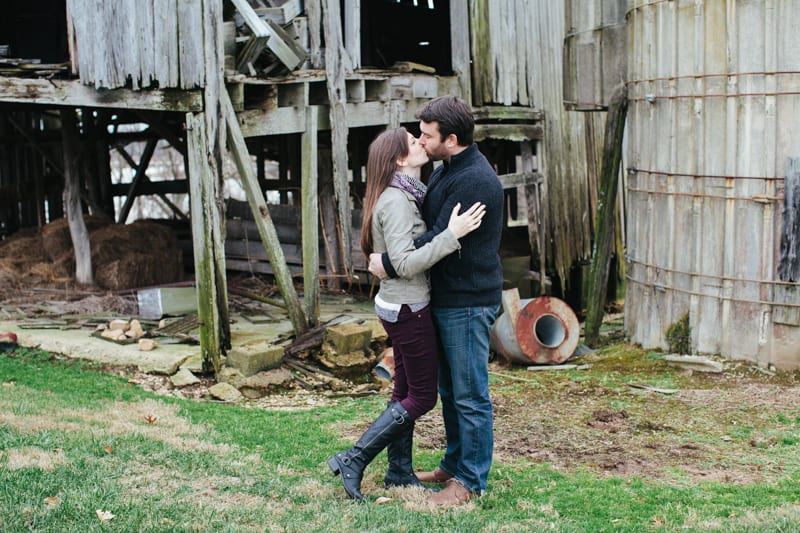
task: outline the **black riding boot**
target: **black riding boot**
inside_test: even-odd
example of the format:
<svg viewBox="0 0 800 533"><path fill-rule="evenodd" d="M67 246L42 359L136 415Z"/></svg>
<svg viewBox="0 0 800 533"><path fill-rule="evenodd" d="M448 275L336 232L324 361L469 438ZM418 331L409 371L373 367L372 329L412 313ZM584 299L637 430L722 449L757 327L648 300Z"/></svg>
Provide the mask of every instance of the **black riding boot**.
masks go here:
<svg viewBox="0 0 800 533"><path fill-rule="evenodd" d="M384 479L384 486L387 488L391 487L414 486L423 486L414 473L412 465L412 450L414 423L412 422L400 435L387 446L387 452L389 465L387 473Z"/></svg>
<svg viewBox="0 0 800 533"><path fill-rule="evenodd" d="M383 449L409 427L413 426L413 421L398 401L389 405L372 424L351 449L338 453L329 459L327 463L334 475L341 475L344 488L348 496L359 501L364 501L364 496L360 493L361 482L365 468L374 458Z"/></svg>

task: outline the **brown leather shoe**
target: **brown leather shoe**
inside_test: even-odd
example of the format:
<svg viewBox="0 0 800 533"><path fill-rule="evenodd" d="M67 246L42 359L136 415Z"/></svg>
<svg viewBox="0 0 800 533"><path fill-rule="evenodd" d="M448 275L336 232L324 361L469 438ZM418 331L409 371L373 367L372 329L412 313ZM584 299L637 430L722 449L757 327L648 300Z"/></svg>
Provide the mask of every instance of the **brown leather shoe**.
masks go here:
<svg viewBox="0 0 800 533"><path fill-rule="evenodd" d="M468 489L459 481L455 479L452 479L447 482L447 486L442 490L438 492L428 499L428 503L438 507L449 507L458 506L468 502L472 499L473 493Z"/></svg>
<svg viewBox="0 0 800 533"><path fill-rule="evenodd" d="M429 483L444 484L454 476L437 467L431 472L417 472L416 476L419 481L423 483Z"/></svg>

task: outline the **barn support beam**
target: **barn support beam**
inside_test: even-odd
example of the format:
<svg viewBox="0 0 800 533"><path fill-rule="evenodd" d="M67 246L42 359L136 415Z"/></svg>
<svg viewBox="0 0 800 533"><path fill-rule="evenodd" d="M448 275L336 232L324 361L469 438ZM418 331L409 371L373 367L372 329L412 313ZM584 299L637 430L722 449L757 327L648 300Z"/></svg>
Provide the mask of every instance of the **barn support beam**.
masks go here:
<svg viewBox="0 0 800 533"><path fill-rule="evenodd" d="M263 193L258 186L257 176L252 164L248 150L227 91L223 90L220 93L220 106L227 123L227 132L228 144L233 156L263 244L274 272L276 281L286 304L286 308L295 333L299 335L308 329L308 323L295 288L274 226L269 213Z"/></svg>
<svg viewBox="0 0 800 533"><path fill-rule="evenodd" d="M590 269L586 316L584 330L585 343L590 346L595 345L599 339L599 330L604 313L611 257L615 242L615 210L622 152L622 143L627 110L627 88L623 83L615 89L609 104L606 126L600 180L600 189L595 240Z"/></svg>
<svg viewBox="0 0 800 533"><path fill-rule="evenodd" d="M301 228L302 233L304 296L305 311L309 326L316 326L319 318L320 287L319 278L319 214L318 183L317 174L318 170L317 113L306 113L306 130L301 139L302 160L301 181L301 217L302 221Z"/></svg>
<svg viewBox="0 0 800 533"><path fill-rule="evenodd" d="M60 112L63 143L65 188L64 194L67 218L74 250L76 265L76 282L88 285L93 283L91 249L88 230L83 217L80 195L81 185L77 162L79 153L79 137L77 120L74 108L63 108Z"/></svg>
<svg viewBox="0 0 800 533"><path fill-rule="evenodd" d="M217 372L221 367L221 337L220 315L217 303L217 277L215 273L216 264L215 255L225 249L223 243L216 240L213 226L215 218L211 214L216 208L216 180L206 156L207 139L204 114L187 113L186 120L190 193L190 206L198 309L201 355L204 370Z"/></svg>

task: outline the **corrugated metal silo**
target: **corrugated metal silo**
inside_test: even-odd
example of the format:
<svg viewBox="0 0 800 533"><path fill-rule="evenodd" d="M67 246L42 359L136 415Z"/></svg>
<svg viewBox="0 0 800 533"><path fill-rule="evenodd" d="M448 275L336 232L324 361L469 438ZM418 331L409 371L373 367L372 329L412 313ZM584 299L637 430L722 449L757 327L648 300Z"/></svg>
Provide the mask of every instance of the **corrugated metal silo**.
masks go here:
<svg viewBox="0 0 800 533"><path fill-rule="evenodd" d="M800 3L795 0L678 0L672 1L628 0L629 50L629 101L627 136L628 193L626 326L631 340L647 347L666 347L665 330L688 310L692 329L692 349L698 353L720 353L733 359L746 359L783 368L800 368L800 318L797 280L780 280L779 272L785 176L797 172L794 158L800 157L800 46Z"/></svg>

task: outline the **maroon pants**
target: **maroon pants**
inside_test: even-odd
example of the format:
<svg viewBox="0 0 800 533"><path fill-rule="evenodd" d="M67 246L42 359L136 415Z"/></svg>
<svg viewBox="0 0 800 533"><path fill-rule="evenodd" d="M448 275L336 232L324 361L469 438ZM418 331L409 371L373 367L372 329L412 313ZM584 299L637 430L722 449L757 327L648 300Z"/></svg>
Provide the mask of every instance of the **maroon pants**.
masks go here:
<svg viewBox="0 0 800 533"><path fill-rule="evenodd" d="M399 401L414 420L432 409L436 405L438 386L437 382L438 362L438 338L432 318L430 306L413 313L407 305L403 305L399 314L398 321L394 323L381 321L392 342L395 368L392 402Z"/></svg>

